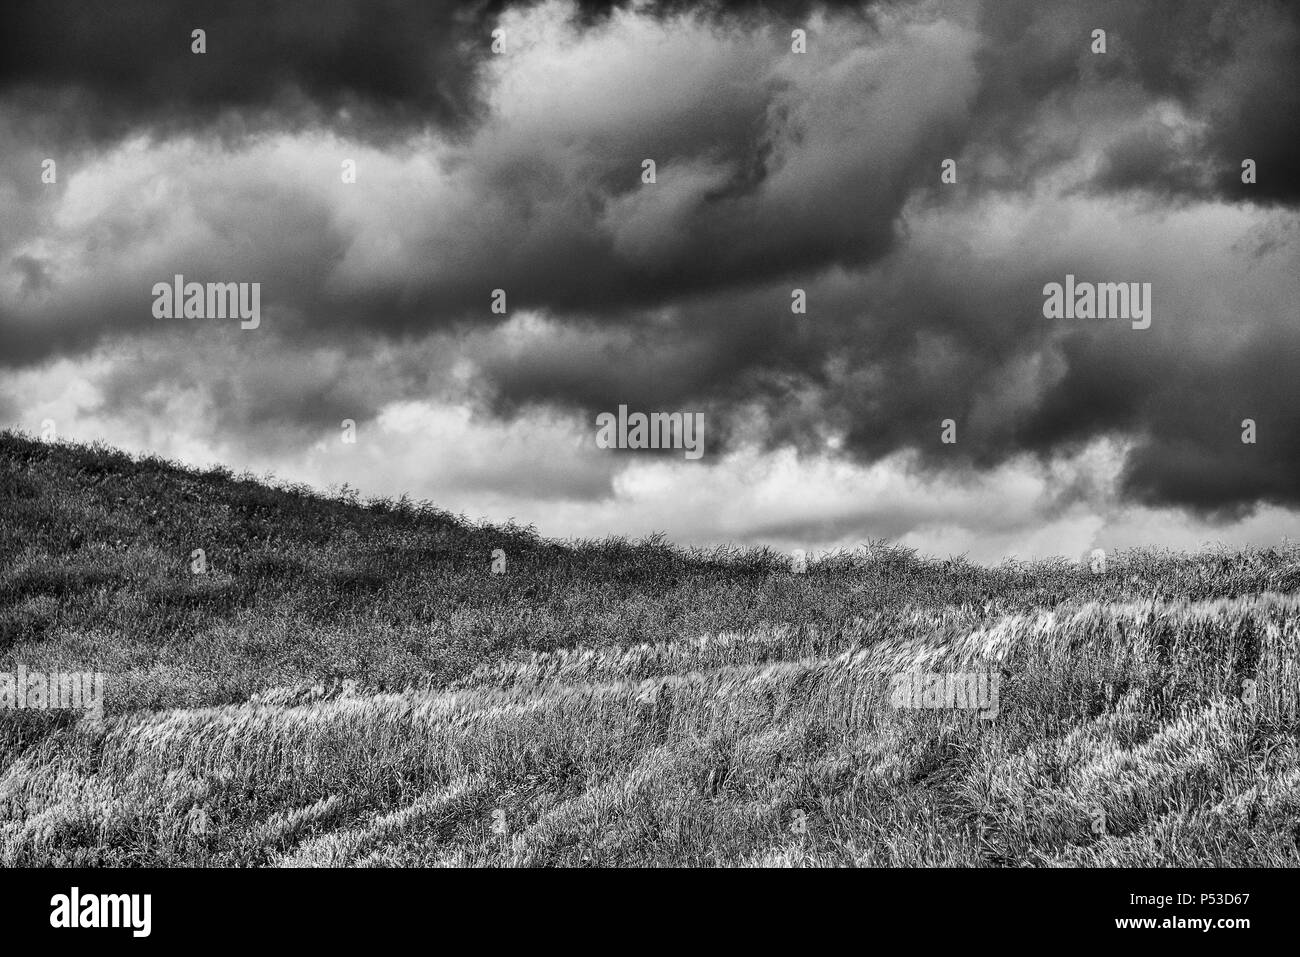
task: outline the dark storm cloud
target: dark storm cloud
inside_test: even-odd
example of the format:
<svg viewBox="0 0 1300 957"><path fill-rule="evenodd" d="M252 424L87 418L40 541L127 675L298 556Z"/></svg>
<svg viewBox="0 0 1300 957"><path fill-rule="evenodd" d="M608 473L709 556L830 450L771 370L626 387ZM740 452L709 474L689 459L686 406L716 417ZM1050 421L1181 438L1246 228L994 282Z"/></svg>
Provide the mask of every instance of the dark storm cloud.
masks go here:
<svg viewBox="0 0 1300 957"><path fill-rule="evenodd" d="M1000 261L997 274L984 274L979 259L960 262L921 257L886 270L892 289L872 289L866 297L889 316L873 322L869 316L835 353L846 360L786 424L785 437L816 436L818 423L846 422L845 446L869 462L900 448L913 449L927 469L985 471L1025 453L1047 463L1101 438L1121 439L1130 449L1119 490L1150 507L1174 504L1213 518L1242 517L1260 503L1300 505L1300 404L1291 386L1300 367L1300 335L1293 318L1300 287L1294 279L1295 253L1273 261L1271 273L1233 279L1231 288L1212 291L1217 280L1197 275L1213 267L1191 243L1172 235L1168 248L1138 260L1130 248L1105 253L1106 234L1098 232L1096 250L1063 249L1021 264ZM1043 280L1059 281L1068 272L1125 280L1139 274L1153 278L1153 327L1141 331L1111 320L1045 320L1041 313ZM945 446L938 441L941 419L957 423L958 443ZM1242 443L1242 419L1256 421L1258 441Z"/></svg>
<svg viewBox="0 0 1300 957"><path fill-rule="evenodd" d="M162 4L141 0L89 4L76 0L19 0L6 6L5 29L0 36L0 95L72 88L84 95L82 110L68 119L72 129L97 138L118 136L140 127L200 128L226 111L245 111L254 119L264 110L280 122L334 116L345 108L373 111L394 121L456 124L473 113L474 63L482 44L491 42L482 26L497 4L401 3L388 0L287 0L270 5L252 0L224 3L184 0ZM191 53L191 32L206 30L207 53Z"/></svg>
<svg viewBox="0 0 1300 957"><path fill-rule="evenodd" d="M1146 420L1159 425L1127 461L1123 485L1133 498L1146 504L1176 504L1216 517L1236 517L1249 512L1256 501L1295 506L1300 500L1300 406L1296 401L1294 384L1300 365L1300 330L1287 329L1265 342L1255 342L1239 352L1216 358L1200 357L1197 367L1169 380L1170 387L1148 393L1146 400L1152 406ZM1243 420L1254 422L1255 443L1243 443Z"/></svg>
<svg viewBox="0 0 1300 957"><path fill-rule="evenodd" d="M51 94L76 94L59 113L63 132L75 138L112 139L146 128L161 133L205 129L236 136L257 129L295 127L315 123L383 138L405 127L435 125L459 130L480 111L475 70L491 47L491 25L504 9L531 5L500 0L409 2L394 0L249 0L87 3L80 0L14 0L6 5L4 31L0 33L0 96L15 96L34 109L51 109ZM795 0L779 3L708 3L699 9L716 17L799 17L824 4ZM627 4L585 0L580 6L582 22L594 25ZM646 6L646 13L670 16L692 10L691 3L667 2ZM193 30L206 31L206 54L191 52ZM863 4L833 3L832 7L857 7Z"/></svg>
<svg viewBox="0 0 1300 957"><path fill-rule="evenodd" d="M1189 192L1248 202L1297 204L1300 200L1300 6L1275 0L1244 0L1234 3L1168 3L1124 5L1116 10L1122 40L1132 48L1125 60L1153 94L1176 96L1194 118L1207 124L1202 141L1191 145L1211 175L1211 189L1202 190L1199 183L1187 183L1180 172L1185 162L1171 155L1167 168L1176 185L1184 185ZM1262 172L1256 184L1248 186L1241 183L1241 160L1254 158Z"/></svg>
<svg viewBox="0 0 1300 957"><path fill-rule="evenodd" d="M1027 118L1060 108L1054 97L1073 95L1082 89L1129 88L1149 104L1166 97L1179 104L1200 128L1187 142L1174 143L1167 128L1157 119L1110 145L1093 184L1104 191L1144 190L1159 194L1266 204L1298 204L1300 193L1300 6L1269 0L1242 0L1225 3L1208 0L1151 0L1139 3L1105 0L1086 2L1014 0L981 5L981 27L989 42L982 61L984 76L979 106L986 145L1020 148ZM1256 185L1241 183L1241 162L1253 158L1261 171ZM1093 29L1106 30L1107 54L1095 56L1089 48Z"/></svg>
<svg viewBox="0 0 1300 957"><path fill-rule="evenodd" d="M0 235L13 297L0 300L0 365L23 366L113 337L155 335L148 291L158 279L262 280L267 330L257 361L213 372L189 363L183 376L204 378L216 428L279 437L378 414L386 403L431 390L430 380L388 356L349 374L308 355L315 347L371 354L397 340L472 361L478 398L505 419L544 404L591 416L618 407L707 411L711 452L754 438L741 420L760 409L764 444L816 451L836 432L845 455L867 463L910 450L922 469L979 473L1023 455L1047 462L1108 437L1130 444L1122 488L1135 500L1228 515L1261 501L1300 504L1300 401L1284 387L1300 366L1287 318L1286 241L1259 240L1261 295L1208 273L1218 250L1190 239L1218 219L1166 232L1148 222L1145 244L1123 243L1131 225L1113 210L1136 197L1157 213L1224 199L1261 218L1300 200L1297 11L1281 4L1014 0L969 6L709 5L702 14L670 2L636 15L591 3L557 35L574 47L491 59L489 31L499 15L525 15L529 5L283 4L265 7L22 5L0 45L0 104L25 117L48 95L67 105L64 133L110 144L136 130L153 134L131 190L105 177L103 208L83 222L30 211L46 199L24 179L22 215ZM1160 299L1151 331L1052 324L1041 317L1043 284L1070 273L1102 281L1154 280ZM107 407L140 403L138 384L178 385L176 369L163 359L122 366L107 384ZM353 138L310 142L326 159L281 160L256 137L307 128ZM825 15L807 58L789 56L789 26ZM357 196L339 192L337 158L363 151ZM154 338L163 357L187 334L172 324ZM938 184L939 161L959 158L958 186ZM189 30L208 29L208 55L189 54ZM193 132L199 147L166 153L176 130ZM1013 222L1028 237L1019 243L983 236ZM509 318L488 312L492 289L508 291ZM1260 445L1239 442L1244 417L1259 421ZM790 314L792 288L808 292L808 316ZM1243 157L1259 162L1259 183L1240 184ZM1091 29L1107 29L1108 54L1089 52ZM938 443L941 420L958 422L958 444ZM645 157L659 164L653 188L639 181ZM947 216L968 231L947 237L932 225ZM186 186L158 198L153 179ZM1040 206L1061 222L1037 224ZM42 153L25 143L24 166Z"/></svg>
<svg viewBox="0 0 1300 957"><path fill-rule="evenodd" d="M280 330L325 337L370 333L410 334L461 323L492 321L487 309L491 289L506 288L513 309L532 308L613 325L637 324L644 311L720 291L737 296L752 284L872 261L892 245L899 211L913 187L931 176L916 156L941 152L958 143L964 121L963 45L971 41L955 30L934 29L882 47L868 60L842 48L836 76L779 73L789 41L752 26L732 35L682 27L667 36L695 36L673 74L644 61L654 82L627 88L612 111L600 86L583 84L531 126L493 123L468 142L445 146L439 162L445 197L412 201L396 196L358 238L337 216L332 195L284 170L247 165L237 177L221 161L233 147L203 144L191 152L208 172L204 189L185 192L194 228L164 246L145 236L150 224L170 214L163 204L142 214L136 197L122 189L94 227L105 242L155 249L150 262L115 268L110 288L68 285L46 301L28 303L0 326L0 362L29 362L53 350L84 349L102 337L156 325L143 297L153 283L178 273L195 280L260 279ZM654 190L641 188L641 161L651 155L659 166ZM869 117L877 111L893 115L891 136L878 139ZM378 264L366 250L381 243L393 252ZM184 158L168 160L168 174L186 176ZM393 173L395 191L419 174ZM617 76L622 67L607 54L602 68ZM349 255L366 263L348 272Z"/></svg>

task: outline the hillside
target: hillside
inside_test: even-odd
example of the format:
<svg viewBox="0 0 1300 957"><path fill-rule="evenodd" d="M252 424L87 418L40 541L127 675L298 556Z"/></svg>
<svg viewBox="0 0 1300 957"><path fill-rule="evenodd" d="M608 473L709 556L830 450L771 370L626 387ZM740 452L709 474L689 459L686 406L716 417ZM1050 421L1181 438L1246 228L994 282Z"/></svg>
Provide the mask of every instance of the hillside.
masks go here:
<svg viewBox="0 0 1300 957"><path fill-rule="evenodd" d="M0 434L0 671L104 671L106 719L99 723L70 712L0 710L0 864L743 865L1291 865L1300 864L1300 666L1300 547L1181 554L1138 550L1111 555L1100 575L1066 559L983 568L958 560L927 560L881 542L792 571L788 556L765 550L682 551L657 540L553 543L524 527L476 525L421 503L334 497L112 451ZM892 706L891 683L908 672L998 675L998 712ZM493 573L494 550L504 552L505 573Z"/></svg>

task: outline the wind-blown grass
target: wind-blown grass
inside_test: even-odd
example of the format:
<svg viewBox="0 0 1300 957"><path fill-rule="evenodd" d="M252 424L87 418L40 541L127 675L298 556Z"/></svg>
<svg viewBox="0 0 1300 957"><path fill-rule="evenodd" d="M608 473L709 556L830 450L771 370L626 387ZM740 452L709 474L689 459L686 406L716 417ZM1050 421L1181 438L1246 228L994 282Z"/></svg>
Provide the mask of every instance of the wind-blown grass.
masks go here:
<svg viewBox="0 0 1300 957"><path fill-rule="evenodd" d="M1300 861L1300 744L1297 740L1300 548L1119 553L1100 576L1065 560L991 568L927 559L881 544L815 561L799 576L784 557L766 550L680 551L659 540L551 543L522 528L472 525L423 504L349 501L85 447L46 444L0 434L0 491L7 513L0 539L0 667L108 672L107 716L101 724L60 713L0 712L0 864L11 865L691 865L1292 865ZM890 678L904 672L990 672L1000 679L999 713L892 708ZM207 576L189 574L189 551L203 547L212 566ZM492 549L507 551L507 574L490 574Z"/></svg>

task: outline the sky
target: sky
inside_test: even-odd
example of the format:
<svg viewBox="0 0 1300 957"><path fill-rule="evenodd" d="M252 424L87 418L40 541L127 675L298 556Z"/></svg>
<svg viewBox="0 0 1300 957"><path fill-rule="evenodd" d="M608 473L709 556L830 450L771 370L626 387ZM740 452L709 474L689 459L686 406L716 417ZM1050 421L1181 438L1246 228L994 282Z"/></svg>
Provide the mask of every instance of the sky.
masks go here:
<svg viewBox="0 0 1300 957"><path fill-rule="evenodd" d="M745 544L820 552L882 539L984 563L1141 546L1273 543L1300 533L1300 7L1290 3L1098 0L742 4L518 2L84 2L15 0L0 39L0 426L313 485L424 500L474 520L515 521L560 539L663 534L682 545ZM596 417L620 410L703 415L704 452L600 447ZM260 320L159 317L154 286L184 281L260 284ZM1046 287L1076 282L1150 285L1150 327L1123 318L1045 317Z"/></svg>

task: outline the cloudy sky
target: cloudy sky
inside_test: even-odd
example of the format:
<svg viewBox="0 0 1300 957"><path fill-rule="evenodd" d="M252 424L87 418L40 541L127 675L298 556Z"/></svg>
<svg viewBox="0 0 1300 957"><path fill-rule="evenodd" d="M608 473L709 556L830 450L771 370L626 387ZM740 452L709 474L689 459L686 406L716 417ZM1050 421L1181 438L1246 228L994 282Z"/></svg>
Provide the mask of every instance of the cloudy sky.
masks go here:
<svg viewBox="0 0 1300 957"><path fill-rule="evenodd" d="M664 533L681 544L750 543L816 550L883 538L984 562L1137 545L1268 542L1300 534L1300 13L1295 4L1073 0L696 5L677 3L202 2L15 0L0 41L0 426L59 435L314 484L426 499L471 518L512 518L559 538ZM594 417L618 410L703 412L706 455L597 448ZM199 282L261 282L261 322L155 318L152 287L177 275ZM1043 317L1044 284L1078 281L1151 283L1152 323ZM506 313L491 311L493 289L506 290ZM805 290L807 313L792 312L794 289ZM941 442L943 420L954 420L957 442ZM356 443L343 442L342 420L356 421ZM1255 420L1256 442L1243 443L1243 419Z"/></svg>

